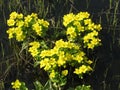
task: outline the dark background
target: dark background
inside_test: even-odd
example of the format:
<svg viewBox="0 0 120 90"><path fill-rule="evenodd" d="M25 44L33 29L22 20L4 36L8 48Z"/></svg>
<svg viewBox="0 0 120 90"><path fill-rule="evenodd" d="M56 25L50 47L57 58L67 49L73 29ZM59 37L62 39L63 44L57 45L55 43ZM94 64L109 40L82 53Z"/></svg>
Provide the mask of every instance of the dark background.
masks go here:
<svg viewBox="0 0 120 90"><path fill-rule="evenodd" d="M48 12L46 16L44 15L46 14L41 14L38 9L35 8L34 0L23 0L19 1L22 3L22 7L23 8L19 7L19 3L16 3L16 5L12 4L14 5L11 4L11 10L9 6L11 0L3 0L1 1L0 2L0 68L0 80L1 84L4 80L4 83L6 90L8 90L9 86L8 88L10 82L15 79L14 75L16 75L14 69L10 60L11 57L14 57L14 51L12 46L11 45L9 40L8 40L6 32L7 28L6 21L9 17L9 15L12 11L16 11L21 12L27 15L28 14L34 12L38 13L41 15L38 17L46 18L49 20L53 19L56 23L61 17L62 19L63 15L68 13L71 12L77 13L81 11L88 11L92 16L93 21L97 23L101 23L103 28L101 32L100 33L100 37L102 40L102 46L98 47L100 48L95 49L94 53L93 53L96 59L96 63L95 70L90 77L86 79L92 85L93 89L94 90L120 90L120 10L120 6L119 4L115 13L115 11L117 3L119 3L119 0L35 0L36 2L39 1L44 1L44 9L45 11L47 6L48 8ZM6 62L8 62L11 66L12 67L6 67ZM114 22L114 17L116 20L115 24ZM30 75L30 79L31 78L34 76ZM110 6L110 1L112 1L111 5ZM13 71L14 73L14 74L12 73ZM12 0L14 1L16 0Z"/></svg>

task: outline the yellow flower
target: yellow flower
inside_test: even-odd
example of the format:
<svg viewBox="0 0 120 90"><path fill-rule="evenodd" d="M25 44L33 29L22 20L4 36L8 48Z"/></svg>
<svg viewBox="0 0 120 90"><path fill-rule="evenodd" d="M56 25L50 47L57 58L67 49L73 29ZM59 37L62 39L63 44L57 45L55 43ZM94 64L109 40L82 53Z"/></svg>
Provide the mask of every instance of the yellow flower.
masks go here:
<svg viewBox="0 0 120 90"><path fill-rule="evenodd" d="M55 66L56 62L55 58L50 58L49 63L51 64L49 65Z"/></svg>
<svg viewBox="0 0 120 90"><path fill-rule="evenodd" d="M52 56L58 52L54 50L56 49L51 49L49 50L43 50L40 55L43 59L45 57L48 56Z"/></svg>
<svg viewBox="0 0 120 90"><path fill-rule="evenodd" d="M74 43L69 42L71 41L65 42L61 39L59 41L58 39L55 43L54 52L56 52L56 55L60 47L61 49L62 47L65 48L70 48L71 49L72 48L79 49L79 46Z"/></svg>
<svg viewBox="0 0 120 90"><path fill-rule="evenodd" d="M73 26L74 24L77 28L78 32L83 32L84 30L84 26L81 25L79 21L74 21Z"/></svg>
<svg viewBox="0 0 120 90"><path fill-rule="evenodd" d="M29 15L28 14L25 18L25 22L30 22L32 19L33 18Z"/></svg>
<svg viewBox="0 0 120 90"><path fill-rule="evenodd" d="M68 72L68 70L63 70L62 73L62 75L67 76Z"/></svg>
<svg viewBox="0 0 120 90"><path fill-rule="evenodd" d="M19 41L23 41L25 37L23 34L22 28L21 27L17 27L15 28L16 40Z"/></svg>
<svg viewBox="0 0 120 90"><path fill-rule="evenodd" d="M14 26L15 24L15 20L11 19L7 20L7 25L10 26Z"/></svg>
<svg viewBox="0 0 120 90"><path fill-rule="evenodd" d="M38 17L36 13L32 13L31 16L36 19L38 19Z"/></svg>
<svg viewBox="0 0 120 90"><path fill-rule="evenodd" d="M87 69L87 66L83 65L79 68L79 73L86 73Z"/></svg>
<svg viewBox="0 0 120 90"><path fill-rule="evenodd" d="M37 48L40 47L40 43L36 41L34 41L28 44L31 46L33 46Z"/></svg>
<svg viewBox="0 0 120 90"><path fill-rule="evenodd" d="M18 14L17 12L12 12L10 15L10 19L14 19L13 20L17 18Z"/></svg>
<svg viewBox="0 0 120 90"><path fill-rule="evenodd" d="M93 31L95 28L95 24L93 23L89 23L88 25L88 29Z"/></svg>
<svg viewBox="0 0 120 90"><path fill-rule="evenodd" d="M91 19L85 19L84 22L85 25L91 24L92 23Z"/></svg>
<svg viewBox="0 0 120 90"><path fill-rule="evenodd" d="M73 21L74 21L74 19L75 15L73 13L69 13L71 14L64 15L63 20L63 24L65 27Z"/></svg>
<svg viewBox="0 0 120 90"><path fill-rule="evenodd" d="M94 28L98 31L100 31L102 28L100 24L96 25L94 25Z"/></svg>
<svg viewBox="0 0 120 90"><path fill-rule="evenodd" d="M29 23L32 19L32 18L29 14L27 17L26 15L24 22L25 22L25 26L28 27L29 27Z"/></svg>
<svg viewBox="0 0 120 90"><path fill-rule="evenodd" d="M38 34L37 35L41 36L42 32L42 27L43 26L39 25L39 23L36 23L31 26L33 26L33 30L36 30L34 31Z"/></svg>
<svg viewBox="0 0 120 90"><path fill-rule="evenodd" d="M49 60L50 59L46 58L40 61L40 68L41 68L45 67L48 62L49 64Z"/></svg>
<svg viewBox="0 0 120 90"><path fill-rule="evenodd" d="M61 66L65 64L66 62L64 52L61 52L57 55L59 55L59 58L57 62L58 66Z"/></svg>
<svg viewBox="0 0 120 90"><path fill-rule="evenodd" d="M92 64L94 62L90 60L87 61L88 64Z"/></svg>
<svg viewBox="0 0 120 90"><path fill-rule="evenodd" d="M15 28L9 28L7 31L7 32L9 36L8 38L10 39L14 37L15 32Z"/></svg>
<svg viewBox="0 0 120 90"><path fill-rule="evenodd" d="M66 63L64 59L65 58L59 57L59 60L57 62L59 67L65 64Z"/></svg>
<svg viewBox="0 0 120 90"><path fill-rule="evenodd" d="M82 12L78 13L75 17L75 21L76 20L80 21L86 18L89 18L90 14L87 12Z"/></svg>
<svg viewBox="0 0 120 90"><path fill-rule="evenodd" d="M36 47L31 47L30 46L29 51L33 57L37 56L39 53Z"/></svg>
<svg viewBox="0 0 120 90"><path fill-rule="evenodd" d="M34 57L39 54L38 48L40 47L40 43L36 41L34 41L29 44L31 47L29 49L29 51L33 57Z"/></svg>
<svg viewBox="0 0 120 90"><path fill-rule="evenodd" d="M82 52L77 53L77 55L73 58L79 62L77 63L81 63L81 62L84 58L85 53L81 51Z"/></svg>
<svg viewBox="0 0 120 90"><path fill-rule="evenodd" d="M61 39L55 42L55 47L60 48L60 47L64 47L64 43L63 39Z"/></svg>
<svg viewBox="0 0 120 90"><path fill-rule="evenodd" d="M92 70L93 69L89 66L84 65L80 66L80 67L75 69L74 73L78 74L82 74Z"/></svg>
<svg viewBox="0 0 120 90"><path fill-rule="evenodd" d="M49 24L48 22L42 19L38 19L38 23L43 26L47 28L48 28Z"/></svg>
<svg viewBox="0 0 120 90"><path fill-rule="evenodd" d="M13 89L19 89L21 85L21 82L17 79L16 81L11 83Z"/></svg>
<svg viewBox="0 0 120 90"><path fill-rule="evenodd" d="M92 38L90 42L89 44L88 42L88 48L92 49L97 45L99 45L101 40L98 38Z"/></svg>
<svg viewBox="0 0 120 90"><path fill-rule="evenodd" d="M96 31L92 31L94 32L89 33L83 37L84 43L89 42L89 40L91 40L95 38L95 36L98 36L98 32Z"/></svg>
<svg viewBox="0 0 120 90"><path fill-rule="evenodd" d="M17 19L23 19L23 14L21 13L17 15Z"/></svg>
<svg viewBox="0 0 120 90"><path fill-rule="evenodd" d="M53 69L49 76L51 80L52 79L55 78L55 71Z"/></svg>
<svg viewBox="0 0 120 90"><path fill-rule="evenodd" d="M79 21L75 21L74 20L73 25L77 26L81 25Z"/></svg>
<svg viewBox="0 0 120 90"><path fill-rule="evenodd" d="M79 69L77 67L74 72L76 74L80 74Z"/></svg>
<svg viewBox="0 0 120 90"><path fill-rule="evenodd" d="M46 66L44 68L45 71L48 71L51 67L50 63L46 63Z"/></svg>
<svg viewBox="0 0 120 90"><path fill-rule="evenodd" d="M71 38L75 38L77 35L75 31L75 28L71 26L72 27L68 27L67 30L66 34L69 35L70 35Z"/></svg>
<svg viewBox="0 0 120 90"><path fill-rule="evenodd" d="M50 69L54 68L55 66L56 68L56 62L55 58L44 58L44 59L40 61L40 68L43 68L44 66L44 70L47 71Z"/></svg>
<svg viewBox="0 0 120 90"><path fill-rule="evenodd" d="M24 21L20 20L19 19L16 23L16 26L21 27L24 25Z"/></svg>

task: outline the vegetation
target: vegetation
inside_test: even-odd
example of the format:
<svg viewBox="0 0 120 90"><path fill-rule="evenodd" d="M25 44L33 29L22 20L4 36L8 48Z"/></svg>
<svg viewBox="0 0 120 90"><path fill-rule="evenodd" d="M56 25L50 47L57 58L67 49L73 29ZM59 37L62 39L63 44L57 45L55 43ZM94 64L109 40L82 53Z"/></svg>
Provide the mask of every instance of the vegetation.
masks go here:
<svg viewBox="0 0 120 90"><path fill-rule="evenodd" d="M120 46L119 45L119 6L119 0L100 0L99 2L95 0L63 0L23 0L25 1L19 0L0 0L0 32L1 30L0 37L1 35L0 42L0 58L1 56L0 63L0 90L11 90L12 87L19 88L15 86L21 86L22 90L28 90L33 88L36 90L48 90L48 88L51 90L57 89L70 90L91 90L89 89L98 90L120 90L120 73L118 69L120 64L119 57ZM73 24L74 20L66 24L66 21L69 16L73 16L73 17L77 16L80 12L89 12L91 15L92 22L95 22L97 27L96 31L93 36L98 40L93 46L90 46L90 42L86 39L92 31L85 32L77 31L78 26ZM61 52L63 52L66 58L68 54L76 56L80 54L79 50L81 50L82 56L80 55L84 59L82 64L78 62L76 58L74 62L70 61L67 61L63 63L60 62L57 64L53 62L55 66L51 65L51 69L47 68L44 62L48 56L52 60L63 56ZM21 22L17 25L17 21L13 22L12 20L9 20L9 15L13 12L19 15L18 21L22 21L25 22L23 18L25 16L30 20L29 16L26 15L31 15L33 21L29 23L28 26L23 26L23 32L16 26L23 25ZM54 56L50 56L50 54L42 54L43 53L49 53L54 50L57 46L60 56L53 52ZM14 27L15 23L17 30L21 32L13 32L12 29L10 31L10 27ZM80 66L86 68L90 68L83 72L79 72ZM46 32L37 31L36 25L40 25L40 27ZM71 34L70 31L75 29L72 27L76 27L76 31ZM45 25L40 23L37 24L34 23L39 22L39 18ZM87 59L91 59L90 62L94 62L89 64ZM14 38L8 41L8 35L9 33L9 38ZM66 44L72 45L70 49ZM89 73L89 71L93 71L90 75L85 73ZM28 29L34 29L30 33ZM99 23L102 24L102 31ZM81 20L79 23L83 22L85 20ZM41 53L41 57L37 55ZM33 27L29 26L35 24ZM66 46L65 49L62 45ZM83 37L83 41L78 39L82 39ZM66 75L67 77L67 83L66 80ZM88 23L87 25L83 27L87 27ZM91 40L95 39L89 38ZM101 44L99 43L101 39ZM87 19L90 17L86 17ZM78 76L74 74L78 74ZM61 43L63 44L56 44ZM37 13L33 14L31 13ZM99 32L99 34L96 33ZM41 64L41 66L38 65Z"/></svg>

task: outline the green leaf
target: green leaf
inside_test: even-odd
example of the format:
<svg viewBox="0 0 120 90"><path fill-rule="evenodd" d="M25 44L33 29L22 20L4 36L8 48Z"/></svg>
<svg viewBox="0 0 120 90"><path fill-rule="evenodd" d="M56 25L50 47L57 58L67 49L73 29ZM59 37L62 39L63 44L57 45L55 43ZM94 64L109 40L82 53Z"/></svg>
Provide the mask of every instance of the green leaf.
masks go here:
<svg viewBox="0 0 120 90"><path fill-rule="evenodd" d="M87 85L80 85L76 87L75 90L91 90L91 89L90 85L86 86Z"/></svg>
<svg viewBox="0 0 120 90"><path fill-rule="evenodd" d="M35 61L34 63L34 67L37 67L40 63L40 61Z"/></svg>
<svg viewBox="0 0 120 90"><path fill-rule="evenodd" d="M44 90L54 90L52 83L50 80L48 80L45 85L44 88Z"/></svg>
<svg viewBox="0 0 120 90"><path fill-rule="evenodd" d="M20 90L28 90L28 89L23 81L22 83L21 81L21 85Z"/></svg>
<svg viewBox="0 0 120 90"><path fill-rule="evenodd" d="M36 81L34 82L35 90L44 90L43 87L43 85L38 81Z"/></svg>

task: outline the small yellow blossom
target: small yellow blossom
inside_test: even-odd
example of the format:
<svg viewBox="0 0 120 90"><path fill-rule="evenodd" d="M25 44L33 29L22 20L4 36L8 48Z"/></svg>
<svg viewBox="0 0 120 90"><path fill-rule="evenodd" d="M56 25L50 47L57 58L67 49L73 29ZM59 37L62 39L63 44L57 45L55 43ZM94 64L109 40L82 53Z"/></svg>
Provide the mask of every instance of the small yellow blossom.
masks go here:
<svg viewBox="0 0 120 90"><path fill-rule="evenodd" d="M21 82L17 79L16 81L11 83L13 89L19 89L21 85Z"/></svg>
<svg viewBox="0 0 120 90"><path fill-rule="evenodd" d="M84 22L85 25L88 25L92 23L92 20L90 19L85 19Z"/></svg>
<svg viewBox="0 0 120 90"><path fill-rule="evenodd" d="M69 14L65 15L64 14L63 21L63 25L66 26L72 22L73 20L74 22L74 17L76 16L72 13Z"/></svg>
<svg viewBox="0 0 120 90"><path fill-rule="evenodd" d="M48 28L49 24L48 22L42 19L38 19L38 23L43 26L47 28Z"/></svg>
<svg viewBox="0 0 120 90"><path fill-rule="evenodd" d="M15 20L11 19L7 20L7 25L10 26L14 26L15 24Z"/></svg>
<svg viewBox="0 0 120 90"><path fill-rule="evenodd" d="M39 25L39 23L36 23L31 26L33 26L33 30L36 30L34 31L38 34L37 35L41 36L42 32L42 27L43 26Z"/></svg>
<svg viewBox="0 0 120 90"><path fill-rule="evenodd" d="M84 31L84 25L83 27L79 21L74 21L73 26L74 24L77 28L78 32L82 32ZM81 33L79 33L79 34L80 34Z"/></svg>
<svg viewBox="0 0 120 90"><path fill-rule="evenodd" d="M94 62L90 60L87 61L88 64L92 64Z"/></svg>
<svg viewBox="0 0 120 90"><path fill-rule="evenodd" d="M18 14L17 12L12 12L10 15L10 19L14 19L13 20L17 18Z"/></svg>
<svg viewBox="0 0 120 90"><path fill-rule="evenodd" d="M90 14L87 12L82 12L78 13L75 17L75 21L76 20L80 21L86 18L89 18Z"/></svg>
<svg viewBox="0 0 120 90"><path fill-rule="evenodd" d="M75 28L73 27L68 27L67 30L66 34L71 36L69 37L71 38L75 38L77 35L75 31Z"/></svg>
<svg viewBox="0 0 120 90"><path fill-rule="evenodd" d="M23 18L25 19L24 22L26 27L29 27L29 24L32 19L31 15L29 15Z"/></svg>
<svg viewBox="0 0 120 90"><path fill-rule="evenodd" d="M49 76L51 80L52 79L55 78L55 71L53 69Z"/></svg>
<svg viewBox="0 0 120 90"><path fill-rule="evenodd" d="M36 13L32 13L31 16L32 17L36 19L38 19L38 15Z"/></svg>
<svg viewBox="0 0 120 90"><path fill-rule="evenodd" d="M24 26L24 21L20 20L19 19L16 23L16 26L20 27Z"/></svg>
<svg viewBox="0 0 120 90"><path fill-rule="evenodd" d="M43 50L40 55L43 59L45 56L54 56L52 55L56 54L57 50L56 52L55 49L52 49L48 50Z"/></svg>
<svg viewBox="0 0 120 90"><path fill-rule="evenodd" d="M65 44L64 43L63 39L61 39L55 42L55 47L60 48L60 47L64 47Z"/></svg>
<svg viewBox="0 0 120 90"><path fill-rule="evenodd" d="M67 76L68 72L68 70L63 70L62 73L62 75Z"/></svg>
<svg viewBox="0 0 120 90"><path fill-rule="evenodd" d="M57 62L58 66L61 66L65 64L66 62L64 52L61 52L57 55L59 55L59 58Z"/></svg>
<svg viewBox="0 0 120 90"><path fill-rule="evenodd" d="M23 41L25 37L24 35L21 27L16 27L15 30L16 40L19 41Z"/></svg>
<svg viewBox="0 0 120 90"><path fill-rule="evenodd" d="M92 68L89 66L83 65L81 66L80 67L75 69L74 73L79 75L80 74L87 73L85 72L92 71Z"/></svg>
<svg viewBox="0 0 120 90"><path fill-rule="evenodd" d="M85 54L85 53L81 51L82 52L77 53L77 54L74 58L74 60L78 61L78 63L82 63L80 62L83 61Z"/></svg>
<svg viewBox="0 0 120 90"><path fill-rule="evenodd" d="M10 39L14 37L15 32L15 28L10 28L7 30L8 36L9 34L8 38Z"/></svg>
<svg viewBox="0 0 120 90"><path fill-rule="evenodd" d="M29 51L33 57L37 56L39 53L36 47L31 47L30 46Z"/></svg>
<svg viewBox="0 0 120 90"><path fill-rule="evenodd" d="M33 57L37 56L39 53L38 48L40 47L40 43L36 41L34 41L29 44L31 47L29 49L29 51Z"/></svg>
<svg viewBox="0 0 120 90"><path fill-rule="evenodd" d="M98 31L100 31L102 28L100 24L96 25L94 25L94 28Z"/></svg>
<svg viewBox="0 0 120 90"><path fill-rule="evenodd" d="M88 29L92 31L96 28L94 26L96 25L94 23L90 23L89 25L88 23Z"/></svg>
<svg viewBox="0 0 120 90"><path fill-rule="evenodd" d="M89 33L83 37L84 43L88 42L93 39L96 37L94 36L98 36L98 32L96 31L92 31L94 32Z"/></svg>
<svg viewBox="0 0 120 90"><path fill-rule="evenodd" d="M38 48L39 46L40 48L40 43L36 41L34 41L28 44L31 46L34 46Z"/></svg>
<svg viewBox="0 0 120 90"><path fill-rule="evenodd" d="M88 48L92 49L97 45L99 45L101 40L97 38L92 38L90 42L89 44L88 42Z"/></svg>
<svg viewBox="0 0 120 90"><path fill-rule="evenodd" d="M46 58L40 61L40 68L41 68L45 67L48 62L49 64L49 60L50 59Z"/></svg>
<svg viewBox="0 0 120 90"><path fill-rule="evenodd" d="M23 19L23 14L21 13L17 15L17 19Z"/></svg>

